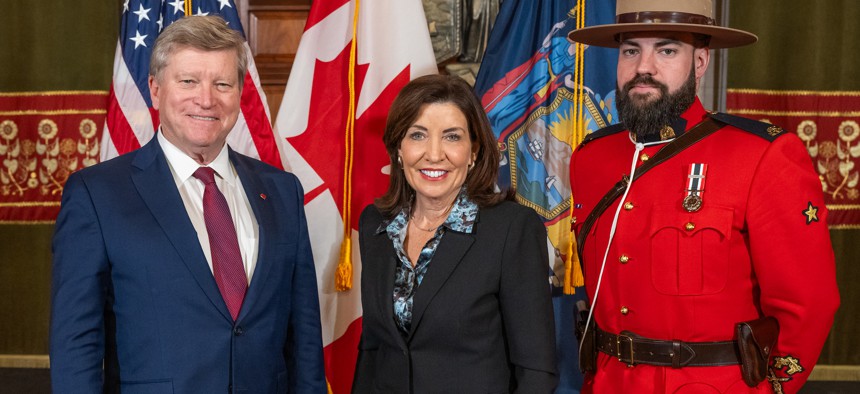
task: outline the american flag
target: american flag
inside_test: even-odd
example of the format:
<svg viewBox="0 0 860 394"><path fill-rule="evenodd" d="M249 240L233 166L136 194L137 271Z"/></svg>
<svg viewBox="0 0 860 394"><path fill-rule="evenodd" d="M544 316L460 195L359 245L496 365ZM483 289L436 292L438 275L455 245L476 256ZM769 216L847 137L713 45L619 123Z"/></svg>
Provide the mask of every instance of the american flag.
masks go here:
<svg viewBox="0 0 860 394"><path fill-rule="evenodd" d="M233 0L124 0L120 30L114 64L114 72L102 141L101 161L138 149L153 137L159 124L157 111L153 109L148 86L149 60L156 39L163 29L186 15L218 15L227 21L228 25L244 35L237 10ZM285 168L278 149L279 141L273 134L267 105L250 49L246 42L245 47L250 63L245 78L241 101L241 114L226 142L235 150L279 168Z"/></svg>

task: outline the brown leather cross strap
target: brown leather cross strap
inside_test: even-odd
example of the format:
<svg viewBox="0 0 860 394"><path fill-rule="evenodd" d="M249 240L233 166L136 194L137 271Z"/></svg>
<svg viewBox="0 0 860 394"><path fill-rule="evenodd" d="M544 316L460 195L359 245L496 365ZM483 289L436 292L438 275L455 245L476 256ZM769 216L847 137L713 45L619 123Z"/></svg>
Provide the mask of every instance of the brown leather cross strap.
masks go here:
<svg viewBox="0 0 860 394"><path fill-rule="evenodd" d="M645 338L628 331L623 331L618 335L606 332L597 327L596 332L596 346L599 351L606 353L629 365L643 364L661 366L670 366L674 368L706 366L717 366L736 365L740 363L737 341L705 342L686 342L678 340L658 340Z"/></svg>
<svg viewBox="0 0 860 394"><path fill-rule="evenodd" d="M583 249L587 235L597 219L619 197L623 194L627 186L628 182L632 182L644 175L647 171L670 158L724 126L724 123L709 116L707 118L662 148L646 162L636 169L635 175L632 179L626 174L612 187L594 207L586 219L577 237L577 251L581 259Z"/></svg>

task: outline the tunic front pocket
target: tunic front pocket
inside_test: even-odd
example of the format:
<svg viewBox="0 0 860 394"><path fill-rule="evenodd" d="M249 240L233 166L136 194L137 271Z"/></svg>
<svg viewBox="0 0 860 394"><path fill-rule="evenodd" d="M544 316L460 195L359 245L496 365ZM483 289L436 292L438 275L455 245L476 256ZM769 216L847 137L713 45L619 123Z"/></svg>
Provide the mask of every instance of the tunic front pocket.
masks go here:
<svg viewBox="0 0 860 394"><path fill-rule="evenodd" d="M651 248L651 270L652 284L658 292L669 295L704 295L718 293L725 287L728 278L729 254L729 241L733 217L733 209L716 206L703 206L699 212L685 212L680 206L655 206L651 214L650 226Z"/></svg>

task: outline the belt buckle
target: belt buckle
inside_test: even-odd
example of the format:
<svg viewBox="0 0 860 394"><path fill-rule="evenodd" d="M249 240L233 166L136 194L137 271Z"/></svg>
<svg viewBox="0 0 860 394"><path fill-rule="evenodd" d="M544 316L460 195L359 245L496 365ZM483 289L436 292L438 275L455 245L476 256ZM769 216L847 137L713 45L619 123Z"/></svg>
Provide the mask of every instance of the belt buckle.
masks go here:
<svg viewBox="0 0 860 394"><path fill-rule="evenodd" d="M633 336L623 333L621 333L616 336L616 353L618 361L626 363L628 367L632 368L636 365L634 357L634 340ZM628 344L629 348L630 358L628 362L623 359L621 350L623 349L622 343L626 341Z"/></svg>

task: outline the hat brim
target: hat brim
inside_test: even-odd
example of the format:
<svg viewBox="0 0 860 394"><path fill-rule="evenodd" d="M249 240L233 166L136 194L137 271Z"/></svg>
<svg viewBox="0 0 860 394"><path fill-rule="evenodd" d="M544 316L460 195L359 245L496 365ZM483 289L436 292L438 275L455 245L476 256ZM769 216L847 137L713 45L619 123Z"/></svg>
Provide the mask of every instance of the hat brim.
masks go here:
<svg viewBox="0 0 860 394"><path fill-rule="evenodd" d="M620 33L645 32L687 32L707 35L711 37L709 47L713 49L730 48L748 45L756 42L758 37L751 33L741 30L718 26L713 26L697 24L671 23L621 23L619 24L612 24L593 26L571 31L568 36L570 40L594 46L618 48L620 44L617 38Z"/></svg>

